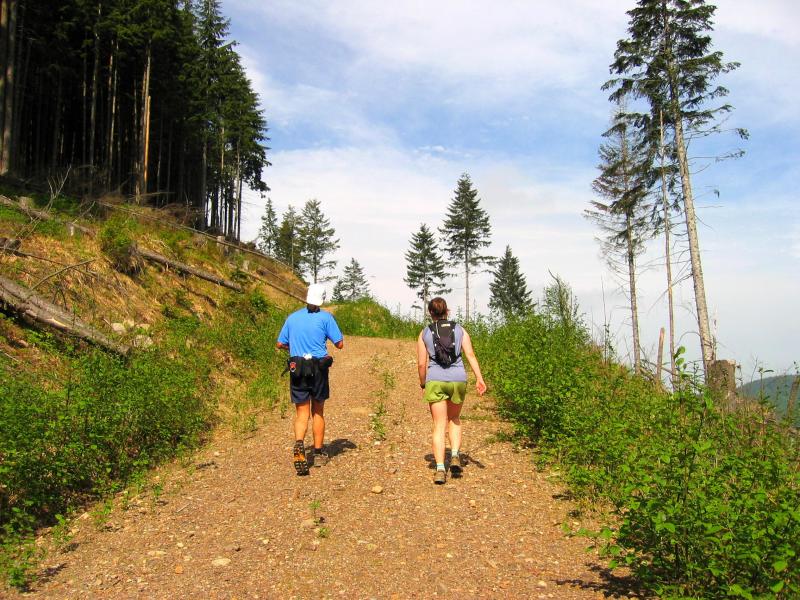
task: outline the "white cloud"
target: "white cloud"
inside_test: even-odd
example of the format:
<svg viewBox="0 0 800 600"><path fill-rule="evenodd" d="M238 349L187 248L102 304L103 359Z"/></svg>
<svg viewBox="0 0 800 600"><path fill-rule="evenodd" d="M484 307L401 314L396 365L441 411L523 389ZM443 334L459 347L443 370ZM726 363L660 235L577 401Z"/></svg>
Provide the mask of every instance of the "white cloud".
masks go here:
<svg viewBox="0 0 800 600"><path fill-rule="evenodd" d="M595 228L581 216L591 197L597 155L584 152L588 132L600 134L609 116L605 93L598 89L606 78L617 40L625 34L627 7L615 1L567 0L556 3L458 1L373 3L365 0L256 3L230 0L225 5L259 26L259 37L240 39L247 70L263 100L272 136L271 168L265 173L277 210L317 197L341 238L340 268L354 256L366 270L375 293L390 306L408 310L415 298L402 281L408 240L421 222L438 227L461 172L469 171L493 223L494 255L510 244L536 294L550 281L549 270L571 283L591 321L601 327L606 314L622 352L629 344L627 300L599 255ZM714 43L727 59L741 61L742 67L718 81L731 89L730 102L737 107L730 124L750 127L755 148L732 166L716 166L698 179L698 194L716 182L724 183L721 200L700 197L722 207L701 210L705 276L721 354L745 362L759 359L780 370L797 358L798 326L794 305L799 294L800 224L796 215L796 155L800 92L796 66L800 58L798 6L794 1L729 0L718 5ZM655 268L640 275L642 338L652 358L660 326L666 325L663 273ZM697 357L692 287L687 281L676 290L681 341ZM486 310L489 276L481 274L473 283L480 310ZM254 238L262 209L249 205L243 237ZM263 51L262 44L277 37L292 42L277 56ZM504 146L519 131L532 132L528 145ZM449 139L435 136L442 119L456 123ZM640 264L655 263L662 251L657 241ZM453 304L463 303L463 284L453 279ZM466 134L486 130L486 140ZM424 132L409 143L409 130ZM314 147L302 147L305 139L313 139Z"/></svg>

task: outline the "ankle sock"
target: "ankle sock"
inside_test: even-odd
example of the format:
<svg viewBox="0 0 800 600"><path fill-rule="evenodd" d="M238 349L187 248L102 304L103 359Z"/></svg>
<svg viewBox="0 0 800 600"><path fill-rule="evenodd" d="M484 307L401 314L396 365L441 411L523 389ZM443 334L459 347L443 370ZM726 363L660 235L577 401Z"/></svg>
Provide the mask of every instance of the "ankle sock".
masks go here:
<svg viewBox="0 0 800 600"><path fill-rule="evenodd" d="M445 471L445 467L444 463L437 463L436 466L436 470L439 471Z"/></svg>
<svg viewBox="0 0 800 600"><path fill-rule="evenodd" d="M455 450L451 450L451 458L458 458L459 454L459 450L457 449Z"/></svg>
<svg viewBox="0 0 800 600"><path fill-rule="evenodd" d="M314 448L314 453L317 454L322 454L323 452L323 448Z"/></svg>

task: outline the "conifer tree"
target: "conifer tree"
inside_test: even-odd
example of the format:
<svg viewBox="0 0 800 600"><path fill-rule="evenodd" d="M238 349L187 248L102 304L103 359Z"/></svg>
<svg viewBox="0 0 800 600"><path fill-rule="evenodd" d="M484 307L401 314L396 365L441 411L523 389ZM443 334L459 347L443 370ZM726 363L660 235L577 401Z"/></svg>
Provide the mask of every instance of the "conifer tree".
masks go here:
<svg viewBox="0 0 800 600"><path fill-rule="evenodd" d="M497 311L506 319L523 316L532 310L532 303L531 294L527 287L526 281L520 270L518 257L513 256L510 246L506 246L505 253L498 261L493 272L494 278L490 285L491 296L489 302L489 307Z"/></svg>
<svg viewBox="0 0 800 600"><path fill-rule="evenodd" d="M629 11L629 38L618 41L611 72L619 76L605 83L604 89L614 89L611 97L613 101L629 96L646 100L650 106L650 115L640 118L656 146L657 124L662 113L666 126L672 130L672 141L678 163L694 288L699 333L704 367L706 372L715 352L710 327L696 222L696 215L687 148L690 137L720 131L718 117L733 110L730 104L708 105L729 93L726 88L711 83L715 78L738 67L738 63L723 62L723 53L712 49L712 19L716 8L702 0L639 0L636 7ZM736 132L743 138L748 137L745 130L737 128Z"/></svg>
<svg viewBox="0 0 800 600"><path fill-rule="evenodd" d="M278 239L278 233L279 231L276 212L275 212L271 198L268 198L265 208L265 212L261 219L261 226L257 238L257 247L264 253L269 256L275 256Z"/></svg>
<svg viewBox="0 0 800 600"><path fill-rule="evenodd" d="M278 232L277 241L275 251L275 257L289 266L298 274L302 274L303 270L302 260L301 243L298 228L298 217L293 206L289 205L282 217Z"/></svg>
<svg viewBox="0 0 800 600"><path fill-rule="evenodd" d="M465 280L465 319L469 321L470 299L470 275L484 266L493 264L492 256L481 255L481 250L489 246L491 230L488 214L481 208L477 190L473 188L469 174L463 173L457 184L455 195L448 208L446 218L439 231L442 237L442 247L453 261L463 265Z"/></svg>
<svg viewBox="0 0 800 600"><path fill-rule="evenodd" d="M314 283L325 280L322 276L323 272L332 268L336 265L336 260L326 260L326 257L339 248L339 240L334 238L335 230L331 225L329 220L322 212L319 200L313 199L307 201L301 214L298 230L303 265Z"/></svg>
<svg viewBox="0 0 800 600"><path fill-rule="evenodd" d="M652 235L652 224L649 218L650 207L647 202L648 192L653 182L652 169L653 158L649 151L649 146L640 142L641 131L631 126L625 114L623 105L618 107L612 127L603 135L608 140L599 148L601 174L592 184L593 190L605 201L591 201L592 209L585 211L585 216L597 224L605 236L600 241L609 266L615 271L621 271L626 275L630 305L634 364L635 373L641 372L641 361L636 279L636 258L643 250L643 242Z"/></svg>
<svg viewBox="0 0 800 600"><path fill-rule="evenodd" d="M434 295L448 294L451 290L445 287L443 281L446 277L444 262L433 233L425 224L421 224L419 231L413 234L410 243L410 247L405 256L407 263L407 274L404 281L416 294L422 301L423 311L427 309L428 299Z"/></svg>
<svg viewBox="0 0 800 600"><path fill-rule="evenodd" d="M342 276L338 278L333 291L333 300L339 302L345 302L354 301L369 297L370 294L369 285L366 279L363 269L355 258L351 258L350 264L345 267Z"/></svg>

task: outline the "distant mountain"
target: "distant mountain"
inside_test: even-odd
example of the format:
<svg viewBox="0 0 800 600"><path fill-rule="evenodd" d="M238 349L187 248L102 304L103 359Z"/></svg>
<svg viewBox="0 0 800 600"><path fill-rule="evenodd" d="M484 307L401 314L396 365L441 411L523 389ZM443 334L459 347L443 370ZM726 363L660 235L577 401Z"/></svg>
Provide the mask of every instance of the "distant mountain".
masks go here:
<svg viewBox="0 0 800 600"><path fill-rule="evenodd" d="M741 386L736 390L740 395L758 400L762 399L773 405L780 416L786 415L787 404L791 393L793 382L799 376L793 375L778 375L759 380L755 380ZM800 409L797 404L800 404L800 393L796 392L795 404L794 405L795 424L800 426Z"/></svg>

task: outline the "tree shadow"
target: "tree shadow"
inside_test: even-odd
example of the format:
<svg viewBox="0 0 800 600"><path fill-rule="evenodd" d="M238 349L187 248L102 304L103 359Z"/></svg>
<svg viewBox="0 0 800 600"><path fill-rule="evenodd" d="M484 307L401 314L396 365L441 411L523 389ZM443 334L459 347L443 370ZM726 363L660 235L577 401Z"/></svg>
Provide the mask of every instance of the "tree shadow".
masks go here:
<svg viewBox="0 0 800 600"><path fill-rule="evenodd" d="M654 597L646 592L638 581L631 575L617 575L609 568L591 564L586 565L588 570L599 574L601 581L585 581L579 578L556 580L559 585L567 584L584 589L602 593L607 597L650 598Z"/></svg>

